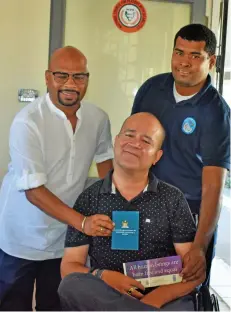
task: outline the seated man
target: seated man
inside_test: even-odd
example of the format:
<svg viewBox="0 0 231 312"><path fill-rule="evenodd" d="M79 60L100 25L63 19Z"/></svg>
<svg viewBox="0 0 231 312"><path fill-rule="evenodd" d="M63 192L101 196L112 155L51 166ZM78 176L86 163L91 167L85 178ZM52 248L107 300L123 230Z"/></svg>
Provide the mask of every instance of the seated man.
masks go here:
<svg viewBox="0 0 231 312"><path fill-rule="evenodd" d="M171 256L178 254L183 258L184 254L189 250L196 231L192 216L183 194L176 188L158 180L149 170L162 156L161 146L164 139L164 131L159 121L152 115L148 113L139 113L129 117L124 123L120 132L115 139L115 148L114 171L110 172L106 178L95 183L80 195L74 207L79 212L87 216L99 213L112 217L112 211L138 210L140 215L139 250L111 250L111 237L90 237L78 231L72 227L68 227L65 246L65 251L61 266L63 280L60 285L59 293L64 310L124 310L140 311L161 309L166 310L194 310L191 293L195 287L203 282L205 274L197 280L175 284L160 286L153 289L148 288L145 290L141 283L123 274L123 263ZM85 266L88 255L90 256L91 270ZM105 231L102 224L101 230Z"/></svg>

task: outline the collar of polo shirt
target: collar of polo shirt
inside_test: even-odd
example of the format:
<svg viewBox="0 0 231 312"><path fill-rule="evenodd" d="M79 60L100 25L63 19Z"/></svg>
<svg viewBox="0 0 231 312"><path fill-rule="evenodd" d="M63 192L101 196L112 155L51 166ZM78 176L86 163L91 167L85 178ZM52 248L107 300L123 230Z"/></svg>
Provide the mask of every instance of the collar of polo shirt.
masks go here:
<svg viewBox="0 0 231 312"><path fill-rule="evenodd" d="M100 189L100 193L107 193L116 194L116 190L115 186L112 181L112 178L113 170L111 170L104 179L102 185ZM144 188L143 192L157 192L158 180L154 174L150 171L149 172L149 181L145 188Z"/></svg>
<svg viewBox="0 0 231 312"><path fill-rule="evenodd" d="M206 81L204 85L200 91L190 98L186 100L181 101L175 104L181 106L185 104L190 104L193 106L195 106L201 103L200 100L201 98L205 93L211 85L211 77L209 73L206 80ZM172 73L169 73L166 78L160 85L160 89L164 91L167 95L170 91L170 89L173 95L173 91L174 79Z"/></svg>
<svg viewBox="0 0 231 312"><path fill-rule="evenodd" d="M116 188L112 180L111 191L111 193L114 194L116 194ZM143 192L146 192L148 189L149 182L144 189Z"/></svg>

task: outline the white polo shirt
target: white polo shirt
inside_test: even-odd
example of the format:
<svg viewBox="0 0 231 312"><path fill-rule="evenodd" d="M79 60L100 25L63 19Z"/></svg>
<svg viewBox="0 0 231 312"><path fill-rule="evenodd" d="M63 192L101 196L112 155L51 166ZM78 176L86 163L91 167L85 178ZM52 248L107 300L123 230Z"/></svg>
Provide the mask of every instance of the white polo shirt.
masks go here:
<svg viewBox="0 0 231 312"><path fill-rule="evenodd" d="M52 259L62 257L63 253L66 225L51 217L29 202L24 194L26 190L44 185L68 206L73 207L78 196L83 191L90 167L93 160L99 163L113 158L113 152L109 119L106 113L92 104L83 101L80 108L77 112L78 123L74 134L71 124L64 113L53 105L48 94L47 94L28 105L17 114L11 126L9 142L11 162L1 187L0 196L0 248L8 254L24 259L37 260Z"/></svg>

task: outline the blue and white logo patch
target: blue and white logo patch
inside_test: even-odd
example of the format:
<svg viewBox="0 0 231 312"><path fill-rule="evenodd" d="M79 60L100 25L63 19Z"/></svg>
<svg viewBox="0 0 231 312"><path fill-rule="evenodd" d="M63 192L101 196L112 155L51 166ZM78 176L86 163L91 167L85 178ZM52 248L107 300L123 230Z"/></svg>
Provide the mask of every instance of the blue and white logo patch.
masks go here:
<svg viewBox="0 0 231 312"><path fill-rule="evenodd" d="M192 134L196 128L196 123L195 119L191 117L187 117L183 122L182 127L182 131L186 134Z"/></svg>

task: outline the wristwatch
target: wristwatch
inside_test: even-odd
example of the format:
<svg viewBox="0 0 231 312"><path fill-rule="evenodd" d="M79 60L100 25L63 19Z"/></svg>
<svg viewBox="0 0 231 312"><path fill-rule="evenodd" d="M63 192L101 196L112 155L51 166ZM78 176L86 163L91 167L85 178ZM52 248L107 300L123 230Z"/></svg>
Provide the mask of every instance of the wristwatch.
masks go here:
<svg viewBox="0 0 231 312"><path fill-rule="evenodd" d="M105 270L103 269L97 269L94 276L98 278L102 279L102 275Z"/></svg>

